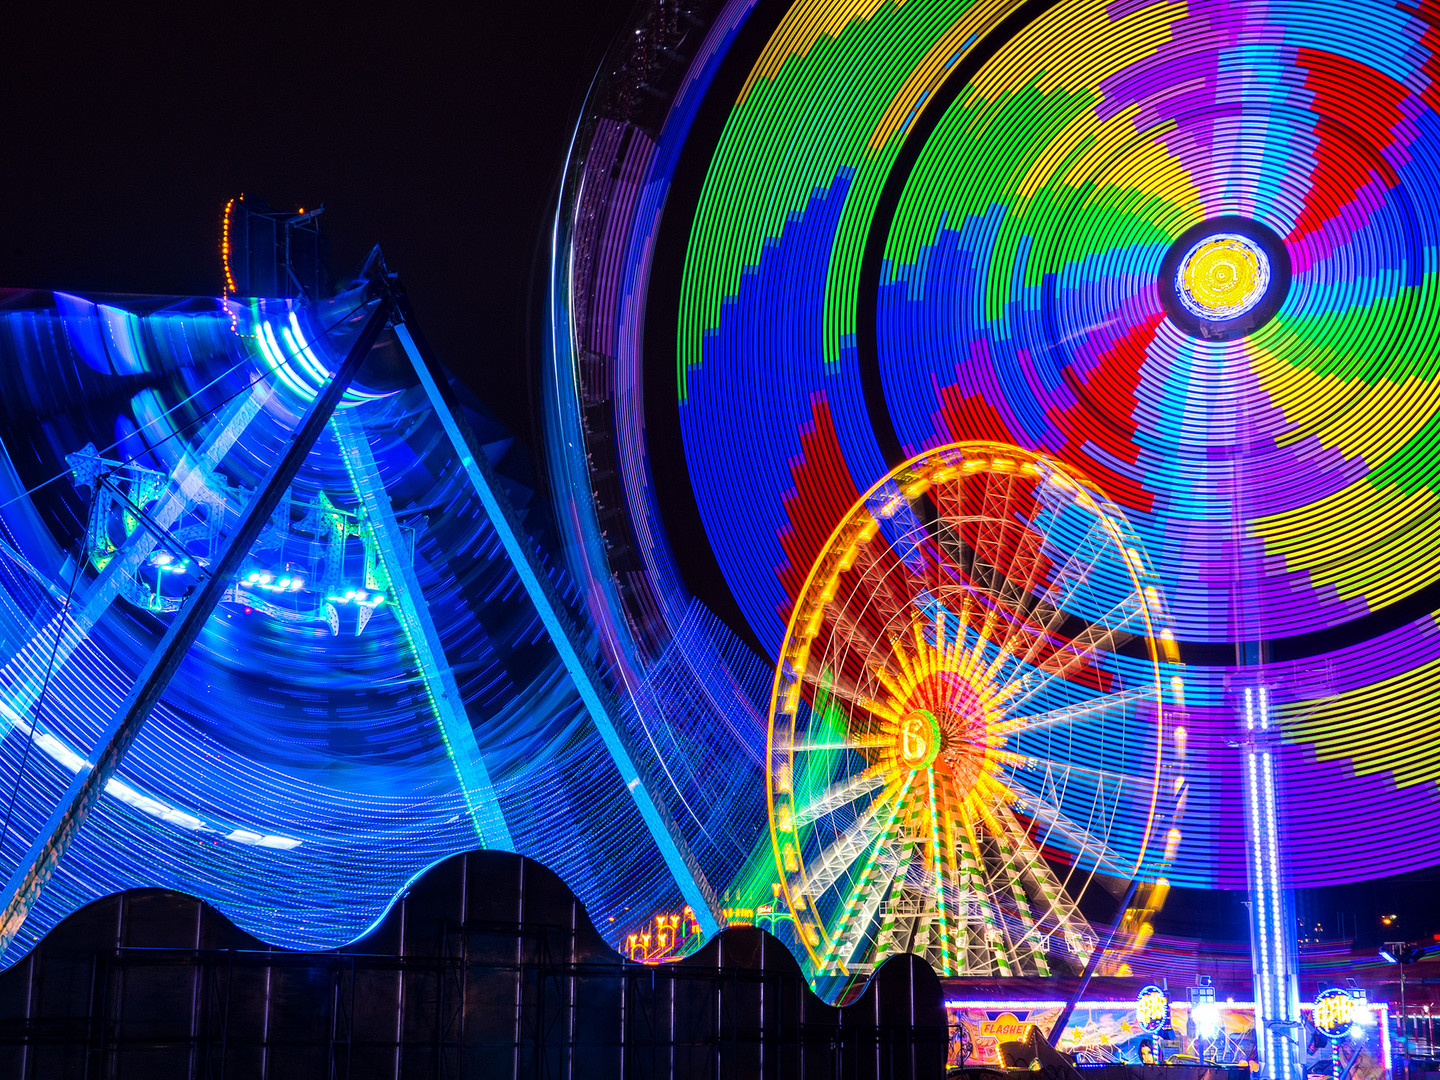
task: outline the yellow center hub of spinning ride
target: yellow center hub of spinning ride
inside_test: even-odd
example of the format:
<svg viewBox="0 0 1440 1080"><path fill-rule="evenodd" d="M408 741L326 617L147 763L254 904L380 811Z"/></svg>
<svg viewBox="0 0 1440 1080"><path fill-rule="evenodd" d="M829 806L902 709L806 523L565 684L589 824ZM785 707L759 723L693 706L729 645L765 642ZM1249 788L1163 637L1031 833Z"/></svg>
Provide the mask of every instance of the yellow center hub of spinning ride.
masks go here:
<svg viewBox="0 0 1440 1080"><path fill-rule="evenodd" d="M1246 237L1234 234L1222 234L1200 241L1186 254L1179 267L1177 292L1182 302L1194 315L1207 320L1224 320L1237 317L1252 308L1263 296L1269 283L1268 258L1258 244Z"/></svg>

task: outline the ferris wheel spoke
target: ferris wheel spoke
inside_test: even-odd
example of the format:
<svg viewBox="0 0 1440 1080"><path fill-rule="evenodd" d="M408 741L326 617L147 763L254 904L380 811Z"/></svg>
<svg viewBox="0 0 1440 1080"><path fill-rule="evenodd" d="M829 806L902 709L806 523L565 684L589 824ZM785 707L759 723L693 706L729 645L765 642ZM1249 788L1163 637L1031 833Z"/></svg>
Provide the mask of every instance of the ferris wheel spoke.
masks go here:
<svg viewBox="0 0 1440 1080"><path fill-rule="evenodd" d="M864 655L871 656L883 655L885 649L870 630L865 627L859 619L855 618L847 608L835 606L831 618L833 628L831 634L833 641L837 636L846 643L858 643Z"/></svg>
<svg viewBox="0 0 1440 1080"><path fill-rule="evenodd" d="M1024 618L1017 618L1010 623L1000 646L1004 655L1017 656L1022 663L1029 664L1046 643L1057 643L1061 640L1059 630L1071 616L1063 608L1052 606L1043 598L1037 597L1029 607ZM1028 640L1024 652L1020 652L1020 645Z"/></svg>
<svg viewBox="0 0 1440 1080"><path fill-rule="evenodd" d="M892 739L878 737L823 742L801 741L782 747L777 743L777 749L794 753L849 750L859 750L889 746Z"/></svg>
<svg viewBox="0 0 1440 1080"><path fill-rule="evenodd" d="M936 521L932 529L932 534L948 565L954 567L961 579L977 588L975 571L976 547L965 539L965 527L977 523L977 515L967 513L961 498L944 488L931 490L937 509Z"/></svg>
<svg viewBox="0 0 1440 1080"><path fill-rule="evenodd" d="M1138 618L1142 618L1148 611L1144 598L1132 588L1126 592L1119 601L1096 617L1089 619L1090 626L1087 632L1092 633L1099 632L1102 628L1112 631L1128 628Z"/></svg>
<svg viewBox="0 0 1440 1080"><path fill-rule="evenodd" d="M1036 794L1025 785L1012 779L1010 786L1015 803L1046 824L1049 830L1065 838L1076 850L1077 862L1091 858L1097 866L1108 866L1113 873L1123 873L1119 856L1106 844L1075 823L1057 806Z"/></svg>
<svg viewBox="0 0 1440 1080"><path fill-rule="evenodd" d="M982 591L962 582L941 582L932 593L938 607L959 615L959 627L978 632L983 628L985 643L995 643L998 656L1004 656L1015 638L1023 632L1035 633L1030 614L1021 610L1017 604L1014 610ZM976 611L977 607L985 612L977 618ZM995 633L998 626L1004 633Z"/></svg>
<svg viewBox="0 0 1440 1080"><path fill-rule="evenodd" d="M1064 678L1099 651L1111 652L1134 636L1129 623L1145 614L1143 600L1133 592L1119 604L1104 615L1101 620L1071 641L1047 661L1042 661L1034 670L1042 672L1042 677L1033 680L1029 675L1012 681L997 696L1013 711L1058 680ZM1102 621L1122 610L1126 617L1114 623Z"/></svg>
<svg viewBox="0 0 1440 1080"><path fill-rule="evenodd" d="M892 784L863 811L859 818L828 846L807 869L796 891L812 898L823 896L848 869L888 831L890 822L876 823L880 812L888 806L892 806L890 820L894 817L895 809L909 790L910 782L908 778L901 785Z"/></svg>
<svg viewBox="0 0 1440 1080"><path fill-rule="evenodd" d="M1023 653L1016 648L1009 648L1014 642L1007 642L1008 649L1022 666L1034 664L1036 655L1048 644L1055 648L1064 644L1059 630L1072 615L1063 608L1050 606L1047 601L1039 600L1031 613L1037 616L1034 622L1016 628L1016 636L1022 633L1027 634L1030 640Z"/></svg>
<svg viewBox="0 0 1440 1080"><path fill-rule="evenodd" d="M1001 570L998 602L1013 615L1012 625L1024 623L1029 610L1035 602L1032 598L1038 572L1040 568L1042 552L1036 535L1016 521L1006 522L1008 530L1018 534L1011 545L1012 552L1007 566Z"/></svg>
<svg viewBox="0 0 1440 1080"><path fill-rule="evenodd" d="M1005 750L992 751L996 760L1017 769L1033 771L1060 772L1066 775L1074 774L1088 777L1106 783L1115 785L1117 790L1134 778L1114 771L1090 767L1068 762L1063 762L1041 756Z"/></svg>
<svg viewBox="0 0 1440 1080"><path fill-rule="evenodd" d="M1016 489L1020 478L1015 474L992 474L999 482L991 496L989 488L984 506L986 519L977 533L977 540L988 538L990 549L988 563L991 570L991 595L1018 619L1023 619L1025 612L1024 600L1033 584L1033 576L1038 567L1039 550L1029 550L1035 545L1036 535L1023 521L1023 515L1016 507ZM1025 571L1026 583L1021 585L1014 570L1022 555L1028 556L1029 565Z"/></svg>
<svg viewBox="0 0 1440 1080"><path fill-rule="evenodd" d="M1000 548L1008 523L987 518L977 520L977 548L971 560L972 579L980 589L997 603L1005 603L1005 576L1000 561ZM982 566L984 570L983 584L980 575L974 571Z"/></svg>
<svg viewBox="0 0 1440 1080"><path fill-rule="evenodd" d="M1153 686L1107 694L1084 701L1040 712L1015 716L995 726L994 733L998 735L1021 734L1043 730L1059 725L1098 716L1108 716L1123 712L1133 705L1160 700L1159 688Z"/></svg>
<svg viewBox="0 0 1440 1080"><path fill-rule="evenodd" d="M808 668L802 677L806 683L817 688L817 701L821 695L832 695L843 699L853 706L883 721L895 722L899 717L891 707L861 692L848 680L828 672L816 674Z"/></svg>
<svg viewBox="0 0 1440 1080"><path fill-rule="evenodd" d="M1090 521L1080 539L1070 554L1056 571L1049 583L1039 597L1056 608L1061 608L1079 592L1080 588L1088 584L1092 573L1099 565L1102 556L1113 544L1113 537L1100 518L1095 518ZM1068 585L1063 593L1057 592L1057 586Z"/></svg>
<svg viewBox="0 0 1440 1080"><path fill-rule="evenodd" d="M892 655L905 680L912 686L918 683L923 677L923 657L913 654L910 650L910 639L917 639L917 644L924 644L919 642L914 620L911 620L911 634L907 636L902 633L897 633L890 638L889 644Z"/></svg>
<svg viewBox="0 0 1440 1080"><path fill-rule="evenodd" d="M948 499L936 494L936 503L940 512L937 519L946 522L946 546L956 554L950 558L964 578L976 589L994 595L998 562L986 554L995 550L994 535L997 527L1003 519L1003 507L998 521L996 516L995 473L984 472L968 478L955 488ZM947 504L954 509L947 513Z"/></svg>
<svg viewBox="0 0 1440 1080"><path fill-rule="evenodd" d="M1089 628L1070 642L1064 642L1058 651L1068 658L1059 663L1065 667L1072 667L1101 647L1111 649L1132 636L1136 621L1142 621L1148 610L1144 598L1131 589L1118 603L1090 621ZM1031 644L1020 657L1021 664L1034 664L1036 654L1047 641L1053 641L1059 628L1073 613L1066 610L1063 602L1054 602L1048 591L1038 606L1050 609L1038 628L1034 629ZM1088 577L1097 560L1093 558L1084 568L1084 577ZM1074 588L1064 600L1074 598ZM1040 668L1049 667L1041 661Z"/></svg>
<svg viewBox="0 0 1440 1080"><path fill-rule="evenodd" d="M987 607L975 591L962 583L942 582L931 593L938 618L943 612L944 620L944 633L937 632L936 647L946 651L954 649L963 643L966 631L973 630L977 617L977 608Z"/></svg>
<svg viewBox="0 0 1440 1080"><path fill-rule="evenodd" d="M957 639L963 636L965 623L968 616L968 608L964 607L952 616L946 605L937 598L933 618L934 648L943 655L948 656L951 651L951 642L952 636ZM950 631L950 623L954 623L954 635Z"/></svg>
<svg viewBox="0 0 1440 1080"><path fill-rule="evenodd" d="M1011 616L1004 636L1000 643L1000 653L1010 653L1012 643L1017 636L1030 628L1040 599L1032 597L1041 563L1042 551L1031 533L1024 531L1017 545L1017 559L1021 549L1028 549L1028 566L1023 582L1011 589L1005 605ZM1014 582L1014 575L1007 575L1007 580Z"/></svg>
<svg viewBox="0 0 1440 1080"><path fill-rule="evenodd" d="M881 553L873 543L860 547L855 565L859 572L859 585L868 593L867 604L872 607L882 616L883 622L887 624L899 615L908 611L913 607L913 596L900 593L891 579L892 572L903 570L903 564L896 558L896 566L886 566L881 559Z"/></svg>
<svg viewBox="0 0 1440 1080"><path fill-rule="evenodd" d="M1098 567L1101 556L1105 553L1110 536L1097 519L1091 522L1074 550L1056 572L1051 581L1037 599L1036 610L1049 609L1028 650L1021 658L1023 663L1030 663L1035 653L1046 639L1050 639L1070 614L1065 607L1090 580L1090 575ZM1056 589L1063 584L1070 586L1061 593ZM1103 538L1091 546L1093 537Z"/></svg>
<svg viewBox="0 0 1440 1080"><path fill-rule="evenodd" d="M1113 652L1134 636L1127 630L1112 627L1093 634L1088 634L1070 643L1051 660L1036 667L1031 674L1011 682L998 694L998 700L1013 709L1020 707L1061 680L1069 681L1069 676L1099 652ZM1035 671L1040 673L1038 678L1031 678Z"/></svg>
<svg viewBox="0 0 1440 1080"><path fill-rule="evenodd" d="M975 630L975 639L968 647L968 662L973 667L979 667L979 660L987 646L992 643L995 627L1000 617L995 608L989 607Z"/></svg>
<svg viewBox="0 0 1440 1080"><path fill-rule="evenodd" d="M874 766L836 783L794 814L797 828L825 817L884 786L885 774L881 767Z"/></svg>
<svg viewBox="0 0 1440 1080"><path fill-rule="evenodd" d="M980 517L991 520L1005 520L1012 495L1015 477L1013 473L1001 473L993 471L986 471L980 475Z"/></svg>

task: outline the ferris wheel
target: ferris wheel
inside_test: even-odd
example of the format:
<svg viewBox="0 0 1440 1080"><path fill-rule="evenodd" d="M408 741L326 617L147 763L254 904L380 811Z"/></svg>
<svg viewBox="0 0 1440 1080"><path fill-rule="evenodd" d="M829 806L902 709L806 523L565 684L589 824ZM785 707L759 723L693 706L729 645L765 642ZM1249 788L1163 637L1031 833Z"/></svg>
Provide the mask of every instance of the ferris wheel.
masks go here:
<svg viewBox="0 0 1440 1080"><path fill-rule="evenodd" d="M1166 825L1167 749L1179 687L1174 640L1141 548L1120 511L1084 478L1048 458L1002 444L961 443L928 452L895 469L860 499L833 532L814 563L792 614L773 685L769 725L767 782L772 842L779 887L810 960L811 979L827 997L845 997L891 954L923 955L940 975L1050 975L1083 968L1098 940L1081 906L1088 888L1154 869L1146 851Z"/></svg>

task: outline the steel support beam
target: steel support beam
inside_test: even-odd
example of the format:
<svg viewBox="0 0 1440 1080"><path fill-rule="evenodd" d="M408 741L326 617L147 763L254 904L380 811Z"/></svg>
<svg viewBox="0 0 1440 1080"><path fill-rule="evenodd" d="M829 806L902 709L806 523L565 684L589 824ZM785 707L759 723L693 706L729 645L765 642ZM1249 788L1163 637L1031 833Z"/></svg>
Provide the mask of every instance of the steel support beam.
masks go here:
<svg viewBox="0 0 1440 1080"><path fill-rule="evenodd" d="M330 422L338 438L352 482L377 541L389 583L388 602L401 621L422 679L425 683L444 740L455 769L477 834L487 848L514 851L514 844L496 796L457 683L411 561L404 551L399 523L375 461L362 423L352 413L337 412Z"/></svg>
<svg viewBox="0 0 1440 1080"><path fill-rule="evenodd" d="M103 733L93 766L78 772L5 885L0 912L0 956L4 953L24 923L53 872L158 701L286 491L389 318L394 304L388 293L373 302L369 316L339 370L308 407L279 458L244 511L233 535L205 578L176 616Z"/></svg>
<svg viewBox="0 0 1440 1080"><path fill-rule="evenodd" d="M0 683L8 687L0 702L0 739L19 723L24 723L37 702L44 679L37 672L61 670L120 593L124 578L135 573L156 547L157 540L152 530L137 528L99 575L75 597L67 611L58 612L10 657L0 675ZM160 529L167 530L195 505L207 481L207 473L217 466L248 427L273 391L269 385L258 382L251 391L228 404L210 427L197 453L187 454L172 472L170 486L162 495L151 516ZM63 625L63 633L57 645L55 635Z"/></svg>
<svg viewBox="0 0 1440 1080"><path fill-rule="evenodd" d="M615 713L609 691L582 638L544 572L516 512L496 480L487 458L460 416L443 373L433 368L402 321L395 326L396 334L425 389L464 470L588 712L663 859L707 938L719 929L720 905L664 804L649 790L638 765L643 760Z"/></svg>

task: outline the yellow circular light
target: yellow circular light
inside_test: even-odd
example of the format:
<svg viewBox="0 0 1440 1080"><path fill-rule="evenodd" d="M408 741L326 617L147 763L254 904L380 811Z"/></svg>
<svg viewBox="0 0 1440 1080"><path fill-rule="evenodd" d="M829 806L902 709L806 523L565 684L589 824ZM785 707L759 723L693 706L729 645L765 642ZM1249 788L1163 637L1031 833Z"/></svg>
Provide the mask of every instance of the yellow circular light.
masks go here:
<svg viewBox="0 0 1440 1080"><path fill-rule="evenodd" d="M1247 237L1234 234L1219 234L1200 241L1186 255L1179 266L1177 292L1183 304L1196 316L1209 320L1233 319L1253 307L1264 294L1269 282L1268 259L1259 246Z"/></svg>

